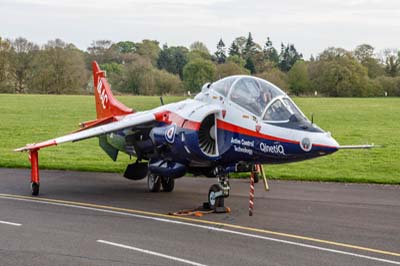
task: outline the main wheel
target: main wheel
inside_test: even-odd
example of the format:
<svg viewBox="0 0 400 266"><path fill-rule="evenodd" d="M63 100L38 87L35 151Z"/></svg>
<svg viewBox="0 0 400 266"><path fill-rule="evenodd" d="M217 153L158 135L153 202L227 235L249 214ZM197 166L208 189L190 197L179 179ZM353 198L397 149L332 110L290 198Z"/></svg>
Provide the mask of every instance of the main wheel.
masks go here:
<svg viewBox="0 0 400 266"><path fill-rule="evenodd" d="M176 179L168 177L164 177L160 179L162 180L161 181L164 193L165 192L172 192L174 188L174 180Z"/></svg>
<svg viewBox="0 0 400 266"><path fill-rule="evenodd" d="M149 192L159 192L161 187L161 177L156 175L152 173L149 173L148 176L147 180L148 188Z"/></svg>
<svg viewBox="0 0 400 266"><path fill-rule="evenodd" d="M40 184L38 183L32 182L31 184L31 188L32 194L33 196L37 196L39 193Z"/></svg>
<svg viewBox="0 0 400 266"><path fill-rule="evenodd" d="M210 187L208 197L208 201L210 209L214 209L218 207L223 207L224 205L224 199L223 195L217 196L216 193L221 191L221 189L219 185L215 184Z"/></svg>

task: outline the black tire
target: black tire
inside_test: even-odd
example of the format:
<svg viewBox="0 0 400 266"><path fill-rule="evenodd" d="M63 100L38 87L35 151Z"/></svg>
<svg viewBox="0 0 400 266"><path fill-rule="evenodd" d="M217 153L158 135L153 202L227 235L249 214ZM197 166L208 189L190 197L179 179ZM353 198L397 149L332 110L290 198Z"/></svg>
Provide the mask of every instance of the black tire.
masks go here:
<svg viewBox="0 0 400 266"><path fill-rule="evenodd" d="M219 185L215 184L210 187L208 197L209 208L212 209L214 209L218 207L223 207L224 205L224 198L222 194L220 197L214 198L213 195L215 193L221 191L221 189Z"/></svg>
<svg viewBox="0 0 400 266"><path fill-rule="evenodd" d="M38 183L32 182L31 184L31 188L32 194L33 196L37 196L39 193L40 184Z"/></svg>
<svg viewBox="0 0 400 266"><path fill-rule="evenodd" d="M151 173L149 173L147 179L148 188L149 192L159 192L161 188L161 177Z"/></svg>
<svg viewBox="0 0 400 266"><path fill-rule="evenodd" d="M164 177L160 179L162 180L161 181L164 193L165 192L172 192L174 188L174 182L175 184L174 180L176 179L168 177Z"/></svg>

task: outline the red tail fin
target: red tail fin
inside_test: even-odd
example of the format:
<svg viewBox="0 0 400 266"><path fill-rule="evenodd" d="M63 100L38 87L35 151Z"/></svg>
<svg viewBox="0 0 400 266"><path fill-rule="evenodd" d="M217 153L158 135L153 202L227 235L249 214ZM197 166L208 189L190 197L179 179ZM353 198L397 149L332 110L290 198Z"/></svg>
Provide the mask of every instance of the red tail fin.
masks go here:
<svg viewBox="0 0 400 266"><path fill-rule="evenodd" d="M134 112L132 109L127 107L115 99L111 91L110 86L107 81L105 76L105 72L100 69L96 61L92 62L94 85L94 90L96 105L97 119L106 118L110 118L114 116L126 115Z"/></svg>

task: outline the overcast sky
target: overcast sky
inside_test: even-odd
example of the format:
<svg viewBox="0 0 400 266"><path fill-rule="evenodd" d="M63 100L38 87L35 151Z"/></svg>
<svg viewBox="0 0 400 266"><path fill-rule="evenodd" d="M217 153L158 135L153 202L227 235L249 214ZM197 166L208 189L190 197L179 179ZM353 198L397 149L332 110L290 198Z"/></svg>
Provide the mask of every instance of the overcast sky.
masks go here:
<svg viewBox="0 0 400 266"><path fill-rule="evenodd" d="M68 1L58 0L0 0L0 36L8 38L24 37L39 44L43 44L51 39L60 38L65 41L73 43L82 49L86 49L94 39L109 39L115 42L122 40L140 41L144 39L156 39L162 44L188 46L196 40L203 41L212 52L221 36L228 47L236 36L246 36L250 30L256 42L263 44L267 36L271 37L275 47L279 49L280 43L294 43L296 47L307 58L312 54L316 55L329 46L341 47L350 50L363 43L372 44L378 51L385 48L400 48L400 0L283 0L274 1L264 0L106 0L74 0Z"/></svg>

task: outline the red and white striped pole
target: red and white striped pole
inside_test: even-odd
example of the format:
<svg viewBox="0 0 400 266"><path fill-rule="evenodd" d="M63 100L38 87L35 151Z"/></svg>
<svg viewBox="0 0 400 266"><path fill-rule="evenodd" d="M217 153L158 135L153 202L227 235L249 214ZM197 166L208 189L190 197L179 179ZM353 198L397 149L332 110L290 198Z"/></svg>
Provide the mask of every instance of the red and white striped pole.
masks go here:
<svg viewBox="0 0 400 266"><path fill-rule="evenodd" d="M255 193L254 186L254 173L255 172L251 171L250 180L250 186L249 209L249 216L251 216L253 215L254 203L254 191Z"/></svg>

